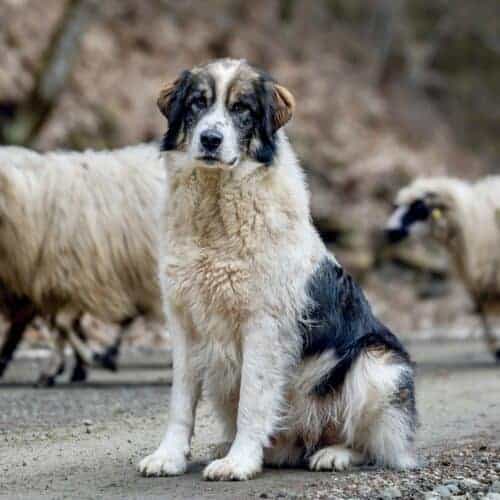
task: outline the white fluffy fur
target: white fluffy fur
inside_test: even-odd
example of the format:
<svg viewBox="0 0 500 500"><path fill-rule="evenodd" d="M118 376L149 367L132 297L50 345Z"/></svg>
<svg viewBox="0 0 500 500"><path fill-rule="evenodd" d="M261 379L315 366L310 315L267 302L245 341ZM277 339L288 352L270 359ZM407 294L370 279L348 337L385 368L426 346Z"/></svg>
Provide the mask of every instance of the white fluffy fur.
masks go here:
<svg viewBox="0 0 500 500"><path fill-rule="evenodd" d="M476 304L480 306L485 313L498 311L500 303L500 231L497 218L500 207L500 177L491 176L474 183L452 178L439 177L418 179L397 194L396 203L402 207L407 206L413 201L431 195L434 202L443 206L438 213L434 213L426 223L420 223L431 237L438 241L447 249L460 276ZM493 351L500 349L500 340L492 337L488 341Z"/></svg>
<svg viewBox="0 0 500 500"><path fill-rule="evenodd" d="M333 352L305 362L300 359L302 341L297 321L306 304L306 283L320 261L329 255L310 221L309 198L302 171L284 133L278 131L278 156L270 168L242 158L238 166L205 167L193 161L187 153L176 151L168 153L167 197L162 218L162 242L160 256L160 276L173 346L174 375L169 420L166 433L158 449L139 463L139 470L147 476L181 474L186 470L197 402L203 387L226 431L226 437L232 444L226 456L209 463L203 475L208 480L249 480L261 471L263 463L296 464L301 457L324 446L324 457L312 456L310 468L343 468L363 460L373 460L397 468L415 465L414 450L408 439L404 419L389 404L402 371L410 369L384 353L372 352L361 356L349 374L342 390L325 398L314 397L309 391L336 362ZM234 69L226 60L223 67Z"/></svg>
<svg viewBox="0 0 500 500"><path fill-rule="evenodd" d="M15 295L28 297L44 316L57 315L58 326L69 329L73 318L87 311L105 321L120 321L143 313L159 319L163 318L157 273L158 201L164 186L164 171L156 145L141 145L112 151L56 152L41 154L19 147L0 147L0 282Z"/></svg>

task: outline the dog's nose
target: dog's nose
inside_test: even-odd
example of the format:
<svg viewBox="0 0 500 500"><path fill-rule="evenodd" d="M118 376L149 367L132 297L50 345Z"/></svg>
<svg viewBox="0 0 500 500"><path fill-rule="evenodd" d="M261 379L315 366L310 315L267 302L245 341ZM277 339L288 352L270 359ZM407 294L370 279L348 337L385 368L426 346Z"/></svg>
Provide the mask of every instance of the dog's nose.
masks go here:
<svg viewBox="0 0 500 500"><path fill-rule="evenodd" d="M222 133L216 130L212 129L204 131L201 135L200 140L202 145L206 151L211 152L215 152L222 142L223 138Z"/></svg>

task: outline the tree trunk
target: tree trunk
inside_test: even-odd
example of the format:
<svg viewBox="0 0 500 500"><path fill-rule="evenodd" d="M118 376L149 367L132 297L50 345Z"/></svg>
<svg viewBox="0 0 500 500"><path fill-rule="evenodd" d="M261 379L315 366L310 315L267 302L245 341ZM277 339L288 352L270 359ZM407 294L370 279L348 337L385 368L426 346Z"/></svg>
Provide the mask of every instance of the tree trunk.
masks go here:
<svg viewBox="0 0 500 500"><path fill-rule="evenodd" d="M95 0L68 0L67 6L43 56L41 65L36 78L34 88L25 100L17 108L12 119L4 121L0 126L0 143L9 144L31 145L34 140L54 109L65 85L78 54L82 36L89 22L97 11L97 6Z"/></svg>

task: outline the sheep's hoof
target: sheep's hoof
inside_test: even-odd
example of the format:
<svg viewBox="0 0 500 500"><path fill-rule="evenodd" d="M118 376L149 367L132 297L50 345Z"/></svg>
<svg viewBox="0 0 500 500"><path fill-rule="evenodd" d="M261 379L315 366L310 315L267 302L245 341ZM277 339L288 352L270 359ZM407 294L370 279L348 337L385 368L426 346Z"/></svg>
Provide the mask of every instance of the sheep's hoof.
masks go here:
<svg viewBox="0 0 500 500"><path fill-rule="evenodd" d="M116 372L118 368L117 365L116 361L115 356L111 355L107 352L103 354L97 353L94 354L94 361L98 364L104 368L114 372Z"/></svg>
<svg viewBox="0 0 500 500"><path fill-rule="evenodd" d="M49 388L54 386L55 384L55 375L50 375L42 374L39 378L35 385L35 387L40 388Z"/></svg>
<svg viewBox="0 0 500 500"><path fill-rule="evenodd" d="M87 378L87 371L84 366L80 364L76 364L74 368L71 376L70 381L72 383L84 382Z"/></svg>
<svg viewBox="0 0 500 500"><path fill-rule="evenodd" d="M495 356L496 362L500 364L500 349L498 349L497 351L496 349ZM1 372L0 375L1 377Z"/></svg>
<svg viewBox="0 0 500 500"><path fill-rule="evenodd" d="M64 374L63 373L65 369L65 363L63 362L62 361L58 368L54 376L52 377L54 378L62 374Z"/></svg>
<svg viewBox="0 0 500 500"><path fill-rule="evenodd" d="M1 361L0 359L0 378L2 377L5 370L8 364L8 361L2 359Z"/></svg>

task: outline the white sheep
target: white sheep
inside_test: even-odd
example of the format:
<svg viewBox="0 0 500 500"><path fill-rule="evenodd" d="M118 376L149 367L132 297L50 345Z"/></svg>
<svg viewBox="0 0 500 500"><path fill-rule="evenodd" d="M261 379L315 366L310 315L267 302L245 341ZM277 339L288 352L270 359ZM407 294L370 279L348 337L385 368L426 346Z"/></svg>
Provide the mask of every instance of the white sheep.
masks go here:
<svg viewBox="0 0 500 500"><path fill-rule="evenodd" d="M91 353L78 335L78 317L87 312L105 321L123 323L141 314L163 320L157 272L157 205L164 182L164 168L155 145L140 145L110 151L54 152L42 154L20 147L0 147L0 277L1 289L13 304L19 303L27 309L23 317L30 320L35 313L54 318L57 327L65 332L73 346L86 362L90 362Z"/></svg>
<svg viewBox="0 0 500 500"><path fill-rule="evenodd" d="M475 183L471 183L458 179L442 177L417 179L408 186L400 190L396 197L396 208L386 226L387 234L392 241L402 240L412 233L426 234L444 246L447 250L460 276L471 296L483 321L484 332L490 349L500 362L500 344L488 322L488 315L493 314L500 304L500 232L497 220L497 215L500 208L500 176L489 176Z"/></svg>

